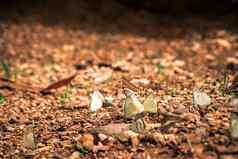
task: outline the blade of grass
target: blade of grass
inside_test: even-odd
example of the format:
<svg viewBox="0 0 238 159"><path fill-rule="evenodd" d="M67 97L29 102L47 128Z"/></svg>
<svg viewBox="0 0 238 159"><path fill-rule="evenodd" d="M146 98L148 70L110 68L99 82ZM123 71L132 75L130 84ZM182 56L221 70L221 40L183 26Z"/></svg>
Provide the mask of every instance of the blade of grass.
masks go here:
<svg viewBox="0 0 238 159"><path fill-rule="evenodd" d="M9 79L10 77L10 68L8 64L6 62L2 61L1 62L2 68L4 73L3 78L5 79Z"/></svg>
<svg viewBox="0 0 238 159"><path fill-rule="evenodd" d="M5 101L5 96L4 96L0 94L0 105L4 103Z"/></svg>

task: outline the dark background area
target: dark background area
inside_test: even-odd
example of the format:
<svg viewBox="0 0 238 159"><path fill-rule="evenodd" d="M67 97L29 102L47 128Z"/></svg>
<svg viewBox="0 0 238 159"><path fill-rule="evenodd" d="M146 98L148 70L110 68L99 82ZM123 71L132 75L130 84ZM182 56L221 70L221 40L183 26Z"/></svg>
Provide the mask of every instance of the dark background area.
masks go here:
<svg viewBox="0 0 238 159"><path fill-rule="evenodd" d="M238 0L89 0L85 1L71 0L64 1L66 0L9 0L2 2L1 6L0 6L2 14L4 12L16 12L21 15L27 15L30 10L44 9L48 11L48 12L52 12L57 11L64 14L69 11L73 12L73 10L79 10L83 8L89 8L95 12L104 12L107 16L108 14L118 16L123 14L123 8L138 9L143 9L155 13L172 15L176 14L189 14L193 13L206 14L225 15L237 12Z"/></svg>

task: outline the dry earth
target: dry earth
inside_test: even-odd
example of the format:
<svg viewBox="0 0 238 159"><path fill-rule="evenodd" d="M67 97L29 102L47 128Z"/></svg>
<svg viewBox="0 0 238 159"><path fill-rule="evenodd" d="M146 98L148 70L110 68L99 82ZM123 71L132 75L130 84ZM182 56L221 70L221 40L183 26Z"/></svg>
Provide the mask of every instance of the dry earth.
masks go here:
<svg viewBox="0 0 238 159"><path fill-rule="evenodd" d="M187 118L178 121L164 129L152 130L165 135L170 134L179 137L178 142L171 139L157 143L145 140L140 142L139 147L133 148L130 142L122 142L115 140L109 150L104 151L81 153L79 158L200 158L237 158L238 146L232 142L229 133L229 121L230 107L226 104L229 96L222 93L221 88L223 81L224 71L228 63L238 64L238 51L237 26L235 17L204 17L198 16L174 17L158 16L142 11L129 11L121 17L112 18L99 15L83 10L80 17L57 17L53 15L49 17L43 12L37 12L29 16L10 16L1 23L1 29L3 33L1 39L1 56L10 66L11 80L24 85L23 89L0 89L2 95L6 97L5 101L0 105L0 158L66 158L76 151L75 144L79 142L82 135L89 132L93 129L112 123L131 122L124 119L122 106L123 88L122 77L126 78L139 88L139 93L142 100L146 94L153 93L156 97L159 114L146 116L146 121L162 123L172 119L162 114L168 112L184 114ZM100 90L104 96L112 96L114 100L112 106L104 106L96 114L89 111L90 100L89 95L93 90ZM27 90L31 88L44 88L50 84L63 78L73 75L77 71L78 75L71 83L70 88L62 87L47 95ZM212 98L212 103L201 114L194 107L192 101L192 92L195 87L200 88ZM24 129L32 124L37 146L34 150L25 148L23 143ZM75 65L83 68L76 70ZM0 76L4 74L3 70L0 70ZM86 67L81 65L90 62ZM150 84L142 83L148 80ZM65 92L69 97L64 98ZM103 145L109 145L106 141Z"/></svg>

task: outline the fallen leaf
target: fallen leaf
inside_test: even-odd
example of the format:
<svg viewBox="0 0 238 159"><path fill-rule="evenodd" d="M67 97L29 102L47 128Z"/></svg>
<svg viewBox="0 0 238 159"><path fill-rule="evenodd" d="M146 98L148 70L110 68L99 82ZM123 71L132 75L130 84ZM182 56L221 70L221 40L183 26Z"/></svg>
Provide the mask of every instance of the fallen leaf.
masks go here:
<svg viewBox="0 0 238 159"><path fill-rule="evenodd" d="M229 103L230 106L235 109L238 110L238 98L236 97L233 98L232 97Z"/></svg>
<svg viewBox="0 0 238 159"><path fill-rule="evenodd" d="M146 124L144 120L142 119L144 118L139 118L141 119L137 119L136 121L129 125L130 130L135 131L133 132L144 133L146 129Z"/></svg>
<svg viewBox="0 0 238 159"><path fill-rule="evenodd" d="M139 88L130 82L130 81L123 77L122 80L123 88L126 88L136 92L140 90Z"/></svg>
<svg viewBox="0 0 238 159"><path fill-rule="evenodd" d="M223 46L223 47L228 49L232 47L232 44L228 41L224 39L217 39L216 41L219 45Z"/></svg>
<svg viewBox="0 0 238 159"><path fill-rule="evenodd" d="M33 131L32 126L27 126L29 127L25 128L24 133L23 141L25 148L31 149L35 149L36 147L36 145L34 139L34 135Z"/></svg>
<svg viewBox="0 0 238 159"><path fill-rule="evenodd" d="M144 111L146 112L153 113L157 113L157 103L153 95L152 94L148 96L145 100L143 104L144 106Z"/></svg>
<svg viewBox="0 0 238 159"><path fill-rule="evenodd" d="M105 104L108 105L112 105L113 103L114 98L112 96L109 96L105 97Z"/></svg>
<svg viewBox="0 0 238 159"><path fill-rule="evenodd" d="M135 85L142 85L146 86L150 84L150 81L146 79L142 78L143 79L134 79L129 82Z"/></svg>
<svg viewBox="0 0 238 159"><path fill-rule="evenodd" d="M119 123L117 124L111 124L100 127L95 130L96 132L108 135L108 136L112 136L117 138L121 141L128 141L130 137L124 132L130 131L129 128L129 124Z"/></svg>
<svg viewBox="0 0 238 159"><path fill-rule="evenodd" d="M92 95L91 94L91 98L90 111L95 112L99 110L102 106L104 101L104 98L102 94L98 91L94 91Z"/></svg>
<svg viewBox="0 0 238 159"><path fill-rule="evenodd" d="M70 156L69 159L80 159L80 153L77 151L73 152Z"/></svg>
<svg viewBox="0 0 238 159"><path fill-rule="evenodd" d="M232 82L232 83L227 89L228 92L231 93L237 93L238 91L238 75L236 75L233 81Z"/></svg>
<svg viewBox="0 0 238 159"><path fill-rule="evenodd" d="M204 107L209 105L211 104L211 100L209 96L205 93L202 92L198 89L194 89L193 94L193 102L195 106L200 106L204 108Z"/></svg>
<svg viewBox="0 0 238 159"><path fill-rule="evenodd" d="M100 142L99 144L94 146L93 148L93 152L104 151L106 151L110 149L110 146L106 146L101 144Z"/></svg>
<svg viewBox="0 0 238 159"><path fill-rule="evenodd" d="M55 89L68 85L77 75L77 73L75 73L75 74L67 78L65 78L52 84L45 88L40 91L40 93L45 94L45 93L49 93L51 91L49 90Z"/></svg>
<svg viewBox="0 0 238 159"><path fill-rule="evenodd" d="M40 88L30 86L29 84L21 82L22 83L15 82L7 79L1 78L0 79L0 89L4 89L2 88L8 89L13 91L17 90L26 91L34 93L38 92Z"/></svg>
<svg viewBox="0 0 238 159"><path fill-rule="evenodd" d="M90 134L84 134L81 139L82 145L84 147L89 150L93 150L94 146L95 146L94 143L94 136Z"/></svg>

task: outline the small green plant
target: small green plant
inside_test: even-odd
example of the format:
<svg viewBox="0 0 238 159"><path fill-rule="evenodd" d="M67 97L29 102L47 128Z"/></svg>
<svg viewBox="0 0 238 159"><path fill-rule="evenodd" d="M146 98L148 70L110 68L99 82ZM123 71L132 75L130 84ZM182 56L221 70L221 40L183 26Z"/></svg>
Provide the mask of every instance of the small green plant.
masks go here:
<svg viewBox="0 0 238 159"><path fill-rule="evenodd" d="M228 72L226 71L225 70L223 77L223 89L226 90L227 90L228 86L229 78Z"/></svg>
<svg viewBox="0 0 238 159"><path fill-rule="evenodd" d="M1 62L1 63L3 71L4 75L3 73L3 78L5 79L9 79L10 77L10 67L9 66L6 62L2 61Z"/></svg>
<svg viewBox="0 0 238 159"><path fill-rule="evenodd" d="M81 153L79 154L85 155L89 153L89 152L84 146L80 145L76 145L77 150Z"/></svg>
<svg viewBox="0 0 238 159"><path fill-rule="evenodd" d="M67 86L64 91L62 95L60 95L58 99L61 106L64 106L67 101L70 100L72 93L72 87L68 86Z"/></svg>
<svg viewBox="0 0 238 159"><path fill-rule="evenodd" d="M229 81L229 75L227 70L226 70L223 75L223 81L220 87L220 90L222 94L222 96L228 95L231 96L237 96L237 92L231 89L231 87L230 89L228 85ZM238 82L237 81L236 77L233 82L234 83Z"/></svg>
<svg viewBox="0 0 238 159"><path fill-rule="evenodd" d="M165 68L165 66L161 64L156 64L156 66L158 73L163 73Z"/></svg>
<svg viewBox="0 0 238 159"><path fill-rule="evenodd" d="M6 99L4 98L6 97L0 94L0 105L4 103Z"/></svg>

